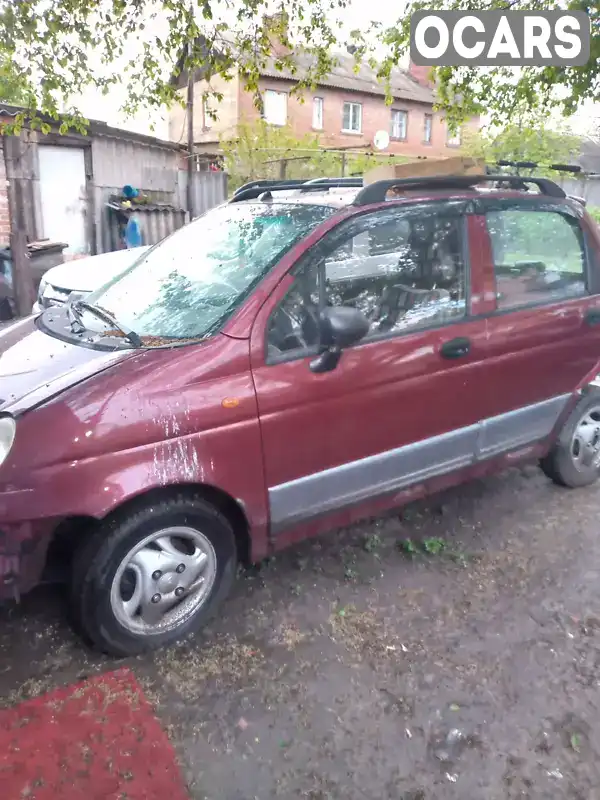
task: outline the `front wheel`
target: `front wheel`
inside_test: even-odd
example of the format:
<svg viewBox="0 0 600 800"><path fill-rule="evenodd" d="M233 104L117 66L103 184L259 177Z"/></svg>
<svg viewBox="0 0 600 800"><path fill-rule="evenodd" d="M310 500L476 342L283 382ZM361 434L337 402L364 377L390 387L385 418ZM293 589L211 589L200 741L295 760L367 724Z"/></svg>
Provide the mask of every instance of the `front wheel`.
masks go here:
<svg viewBox="0 0 600 800"><path fill-rule="evenodd" d="M600 390L591 387L582 397L567 420L553 448L548 455L541 460L540 465L545 474L554 482L564 487L573 488L586 486L595 482L600 474Z"/></svg>
<svg viewBox="0 0 600 800"><path fill-rule="evenodd" d="M71 599L75 620L84 635L98 648L111 655L127 656L166 646L200 629L212 615L229 592L234 579L237 558L234 532L226 518L203 499L182 496L154 503L101 527L74 558Z"/></svg>

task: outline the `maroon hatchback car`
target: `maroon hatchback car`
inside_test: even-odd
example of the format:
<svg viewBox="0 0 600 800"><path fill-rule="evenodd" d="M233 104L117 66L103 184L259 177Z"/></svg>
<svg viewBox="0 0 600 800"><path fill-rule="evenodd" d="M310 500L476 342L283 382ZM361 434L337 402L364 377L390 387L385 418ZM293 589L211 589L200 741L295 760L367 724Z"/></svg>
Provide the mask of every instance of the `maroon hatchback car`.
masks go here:
<svg viewBox="0 0 600 800"><path fill-rule="evenodd" d="M91 295L11 326L0 334L0 595L17 599L61 565L68 566L72 613L81 632L103 651L123 655L162 646L200 628L230 591L239 559L258 560L298 540L402 504L427 493L527 460L539 461L549 478L571 488L593 482L600 472L600 393L594 381L600 370L600 236L583 208L549 180L490 175L379 182L362 188L359 180L254 184L152 248L119 277Z"/></svg>

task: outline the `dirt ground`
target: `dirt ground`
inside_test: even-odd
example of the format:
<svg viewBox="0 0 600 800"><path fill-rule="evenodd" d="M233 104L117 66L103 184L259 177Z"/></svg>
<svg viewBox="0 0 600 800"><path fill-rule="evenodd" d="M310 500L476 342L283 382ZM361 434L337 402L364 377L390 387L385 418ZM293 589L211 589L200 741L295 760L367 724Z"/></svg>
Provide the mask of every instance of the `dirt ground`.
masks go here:
<svg viewBox="0 0 600 800"><path fill-rule="evenodd" d="M554 487L533 466L460 488L429 503L410 506L401 513L309 542L242 576L219 621L200 638L159 654L119 663L133 667L177 749L191 797L206 800L266 800L270 798L442 800L561 799L594 800L600 797L600 582L600 487L571 492ZM67 629L58 591L45 589L27 598L20 608L0 612L0 692L4 705L115 666L112 662L85 649Z"/></svg>

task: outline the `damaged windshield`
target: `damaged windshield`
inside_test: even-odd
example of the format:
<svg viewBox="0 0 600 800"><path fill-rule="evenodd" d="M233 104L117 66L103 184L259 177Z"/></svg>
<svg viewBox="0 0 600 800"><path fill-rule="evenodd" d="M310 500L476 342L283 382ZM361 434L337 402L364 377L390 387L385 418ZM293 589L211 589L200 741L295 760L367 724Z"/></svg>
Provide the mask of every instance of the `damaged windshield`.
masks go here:
<svg viewBox="0 0 600 800"><path fill-rule="evenodd" d="M202 338L214 332L235 309L267 272L292 246L333 213L334 208L288 204L267 205L263 203L225 205L215 209L182 228L153 248L127 271L107 285L86 297L86 304L104 311L118 323L121 331L131 331L147 346L167 340L182 340ZM100 329L103 323L97 317L83 309L86 328L93 330Z"/></svg>

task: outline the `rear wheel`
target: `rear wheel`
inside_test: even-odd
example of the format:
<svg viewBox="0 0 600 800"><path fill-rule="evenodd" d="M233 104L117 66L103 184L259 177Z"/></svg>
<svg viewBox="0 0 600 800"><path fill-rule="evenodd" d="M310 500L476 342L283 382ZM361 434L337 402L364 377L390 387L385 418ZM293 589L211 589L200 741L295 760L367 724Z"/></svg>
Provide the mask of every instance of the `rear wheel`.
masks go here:
<svg viewBox="0 0 600 800"><path fill-rule="evenodd" d="M565 424L553 449L541 462L541 468L549 478L559 485L571 488L582 487L594 483L600 475L600 392L593 387L584 394Z"/></svg>
<svg viewBox="0 0 600 800"><path fill-rule="evenodd" d="M99 529L76 556L73 566L71 599L75 620L82 632L95 646L112 655L126 656L166 646L200 629L216 610L229 591L234 579L237 556L234 534L231 525L217 510L201 499L181 496L153 503Z"/></svg>

